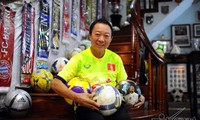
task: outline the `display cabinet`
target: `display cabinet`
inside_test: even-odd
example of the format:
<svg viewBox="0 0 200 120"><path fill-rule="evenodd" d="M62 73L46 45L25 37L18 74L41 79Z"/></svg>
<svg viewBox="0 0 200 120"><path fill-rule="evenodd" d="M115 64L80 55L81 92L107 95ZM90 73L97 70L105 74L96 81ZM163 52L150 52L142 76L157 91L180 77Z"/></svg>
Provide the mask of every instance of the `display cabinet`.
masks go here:
<svg viewBox="0 0 200 120"><path fill-rule="evenodd" d="M188 91L188 81L189 83L188 79L190 75L189 74L189 66L188 61L189 63L188 55L185 54L179 55L165 54L166 64L166 78L168 86L168 92L170 93L173 89L178 88L179 88L185 93L189 92Z"/></svg>
<svg viewBox="0 0 200 120"><path fill-rule="evenodd" d="M168 116L172 116L176 115L176 118L190 118L191 116L190 102L189 91L190 91L189 86L190 81L189 58L189 54L171 54L167 53L166 55L165 53L166 67L166 80L168 88Z"/></svg>
<svg viewBox="0 0 200 120"><path fill-rule="evenodd" d="M191 109L191 113L192 117L195 117L196 119L200 119L200 51L195 51L191 53L189 57L190 59L190 78L189 87L190 97Z"/></svg>

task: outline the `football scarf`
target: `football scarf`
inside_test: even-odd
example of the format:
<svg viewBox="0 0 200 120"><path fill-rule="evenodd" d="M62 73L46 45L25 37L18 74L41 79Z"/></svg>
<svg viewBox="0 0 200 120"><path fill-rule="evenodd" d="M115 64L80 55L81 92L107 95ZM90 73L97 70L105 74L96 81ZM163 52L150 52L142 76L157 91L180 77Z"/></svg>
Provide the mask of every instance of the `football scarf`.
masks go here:
<svg viewBox="0 0 200 120"><path fill-rule="evenodd" d="M14 20L15 12L13 11L9 8L5 6L1 5L0 8L0 43L0 78L0 86L6 86L4 87L10 86L12 77L12 66L13 58L14 40Z"/></svg>
<svg viewBox="0 0 200 120"><path fill-rule="evenodd" d="M21 73L24 74L31 74L33 72L34 58L34 49L35 39L34 34L35 36L34 24L35 12L31 5L31 4L25 2L24 6L23 11L22 33L22 60Z"/></svg>

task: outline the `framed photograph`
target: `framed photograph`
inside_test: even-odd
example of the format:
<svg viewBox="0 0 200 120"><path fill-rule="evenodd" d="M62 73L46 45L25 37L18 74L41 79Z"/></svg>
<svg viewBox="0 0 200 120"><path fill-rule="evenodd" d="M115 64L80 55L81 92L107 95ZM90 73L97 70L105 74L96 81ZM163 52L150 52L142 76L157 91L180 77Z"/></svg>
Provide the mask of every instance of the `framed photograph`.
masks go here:
<svg viewBox="0 0 200 120"><path fill-rule="evenodd" d="M196 38L200 38L200 23L197 23L193 24L193 37Z"/></svg>
<svg viewBox="0 0 200 120"><path fill-rule="evenodd" d="M172 46L176 45L180 47L187 47L191 46L191 37L190 30L191 32L190 24L180 24L176 25L171 25L171 34Z"/></svg>
<svg viewBox="0 0 200 120"><path fill-rule="evenodd" d="M187 65L184 63L171 63L167 64L167 80L168 88L168 92L171 92L173 89L178 88L182 89L184 91L182 92L187 92Z"/></svg>

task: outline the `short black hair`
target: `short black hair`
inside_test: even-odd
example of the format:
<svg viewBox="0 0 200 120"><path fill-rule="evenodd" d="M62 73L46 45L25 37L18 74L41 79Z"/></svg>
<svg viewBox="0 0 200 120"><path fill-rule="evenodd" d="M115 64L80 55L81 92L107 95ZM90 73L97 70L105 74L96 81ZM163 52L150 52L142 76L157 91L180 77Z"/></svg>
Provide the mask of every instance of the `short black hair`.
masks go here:
<svg viewBox="0 0 200 120"><path fill-rule="evenodd" d="M112 26L109 21L108 21L104 18L99 18L101 19L96 19L90 26L89 33L91 36L92 32L92 31L94 27L97 23L101 23L105 24L109 26L111 30L111 36L113 34L113 30Z"/></svg>

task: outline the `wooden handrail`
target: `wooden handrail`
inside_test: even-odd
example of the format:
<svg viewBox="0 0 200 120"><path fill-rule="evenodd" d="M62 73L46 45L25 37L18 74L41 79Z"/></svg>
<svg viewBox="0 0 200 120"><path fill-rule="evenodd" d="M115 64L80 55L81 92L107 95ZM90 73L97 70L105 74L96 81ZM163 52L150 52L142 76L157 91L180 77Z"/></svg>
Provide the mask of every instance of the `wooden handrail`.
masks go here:
<svg viewBox="0 0 200 120"><path fill-rule="evenodd" d="M148 58L147 57L148 67L148 83L147 87L148 91L144 91L147 93L146 99L147 98L149 110L161 111L159 112L165 114L166 114L167 109L166 104L166 87L163 73L165 60L156 52L147 36L143 26L142 25L140 21L140 16L138 12L141 9L137 8L140 1L134 0L133 1L131 5L131 31L132 39L131 37L132 46L133 62L134 68L133 66L135 76L133 77L134 79L138 84L141 79L140 77L141 68L140 67L142 61L141 60L142 54L141 56L140 51L144 48L148 51L144 54L147 54ZM137 6L134 5L137 4Z"/></svg>
<svg viewBox="0 0 200 120"><path fill-rule="evenodd" d="M137 0L133 0L131 7L132 6L131 12L132 10L131 15L131 22L134 27L135 30L136 28L137 34L141 39L140 39L144 45L146 48L147 46L147 48L156 60L161 63L164 63L164 59L158 55L158 54L154 49L151 44L150 41L147 36L145 31L143 27L139 21L138 17L139 18L140 18L137 13L137 11L135 5L137 2Z"/></svg>

